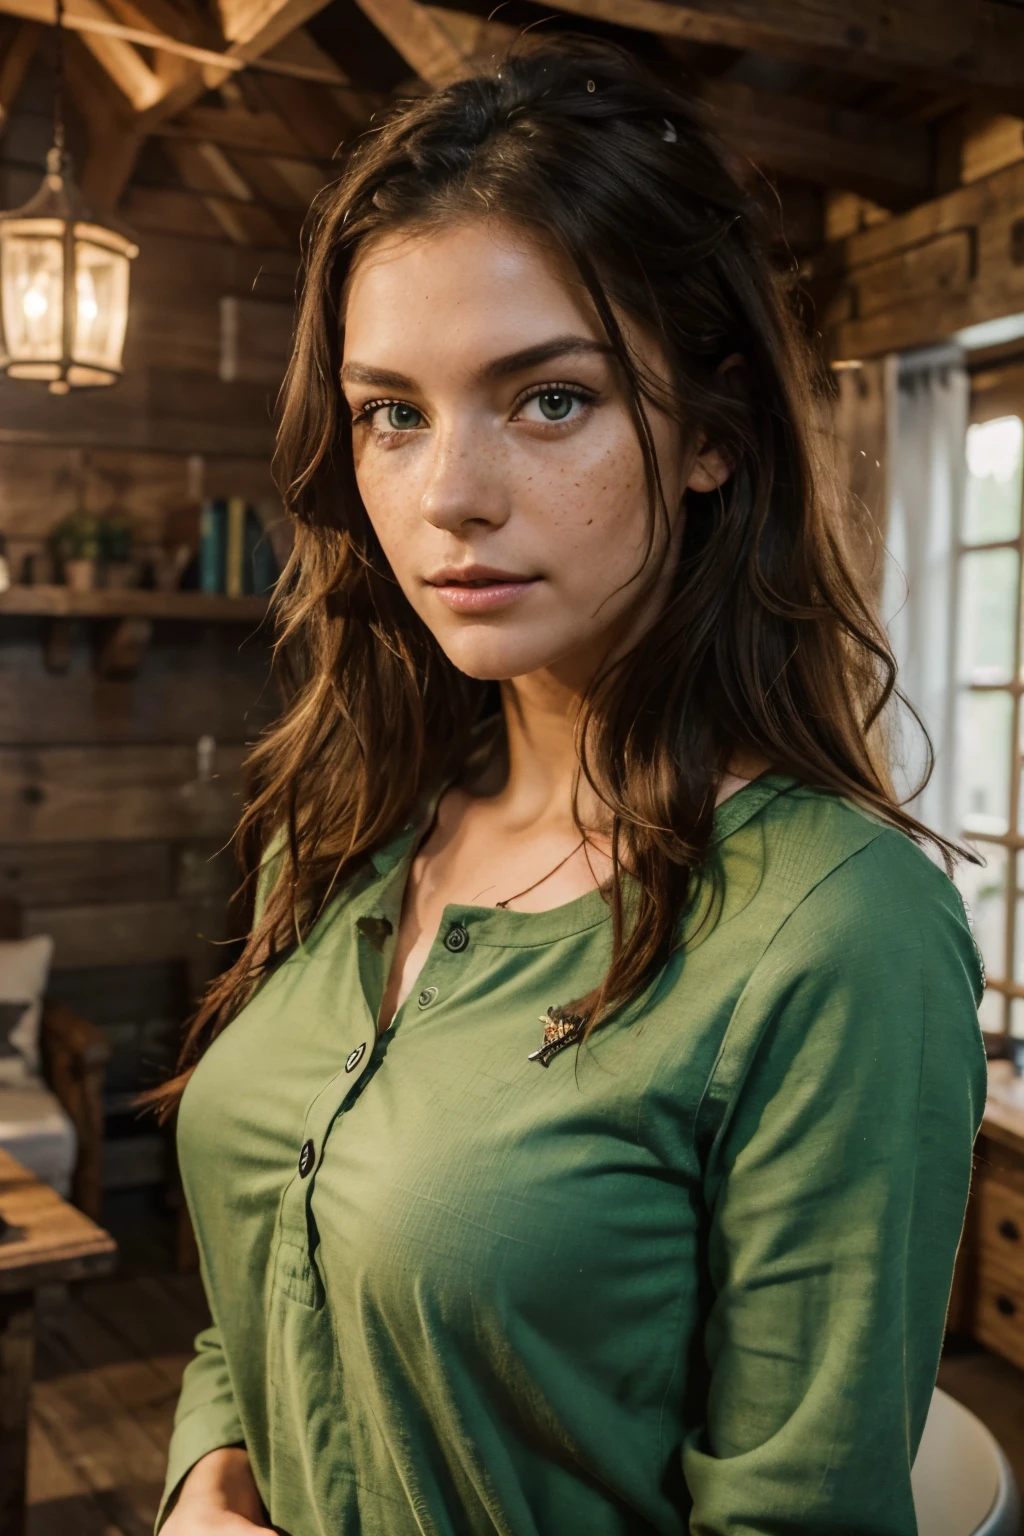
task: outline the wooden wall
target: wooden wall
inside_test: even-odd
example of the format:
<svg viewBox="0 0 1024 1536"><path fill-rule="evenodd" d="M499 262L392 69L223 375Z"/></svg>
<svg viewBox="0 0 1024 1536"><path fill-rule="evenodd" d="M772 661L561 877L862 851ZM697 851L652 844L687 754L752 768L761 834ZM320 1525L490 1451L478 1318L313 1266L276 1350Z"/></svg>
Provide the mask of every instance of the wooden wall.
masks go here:
<svg viewBox="0 0 1024 1536"><path fill-rule="evenodd" d="M0 618L0 893L23 903L27 933L50 933L55 941L53 992L109 1030L114 1048L109 1085L113 1112L131 1091L161 1075L174 1051L179 1027L198 990L221 964L227 897L234 883L234 865L223 849L239 811L244 746L271 719L274 705L265 639L248 634L250 626L159 623L135 678L101 678L94 669L91 621L81 622L69 671L53 676L44 667L44 621ZM129 1146L111 1144L113 1182L143 1180L155 1150L151 1135ZM196 787L196 741L207 733L217 741L214 784Z"/></svg>
<svg viewBox="0 0 1024 1536"><path fill-rule="evenodd" d="M162 1143L125 1108L131 1092L163 1071L195 992L219 964L227 894L235 876L227 858L210 860L229 837L238 813L245 746L272 717L275 699L268 679L270 634L247 623L158 622L135 677L99 676L94 651L104 632L98 619L77 622L68 671L58 675L46 671L47 620L0 615L0 893L24 904L27 932L49 932L56 941L53 991L106 1028L115 1046L110 1075L109 1183L146 1182L161 1176ZM141 554L162 540L166 519L200 496L242 495L259 506L283 554L288 538L271 477L273 384L220 378L221 299L287 304L294 284L294 256L147 232L135 263L124 380L112 389L54 397L34 386L0 380L0 521L16 575L60 519L76 507L128 516ZM197 739L215 737L217 779L213 790L195 791Z"/></svg>
<svg viewBox="0 0 1024 1536"><path fill-rule="evenodd" d="M1023 161L831 244L804 263L804 273L816 301L816 317L830 358L848 360L869 358L941 342L962 331L1024 312L1024 165Z"/></svg>

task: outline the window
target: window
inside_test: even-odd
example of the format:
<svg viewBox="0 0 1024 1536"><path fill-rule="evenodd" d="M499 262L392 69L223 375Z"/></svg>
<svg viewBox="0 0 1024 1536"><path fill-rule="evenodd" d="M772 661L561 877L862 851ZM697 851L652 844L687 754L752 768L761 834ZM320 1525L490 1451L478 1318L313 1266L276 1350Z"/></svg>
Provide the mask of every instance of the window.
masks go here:
<svg viewBox="0 0 1024 1536"><path fill-rule="evenodd" d="M956 805L961 837L984 857L985 868L962 865L956 878L973 914L975 934L986 965L988 986L981 1013L983 1029L1024 1037L1024 804L1022 798L1024 716L1021 705L1024 653L1022 646L1022 508L1024 504L1024 423L1020 414L1004 414L985 419L983 410L967 431L967 486L962 536L958 544Z"/></svg>

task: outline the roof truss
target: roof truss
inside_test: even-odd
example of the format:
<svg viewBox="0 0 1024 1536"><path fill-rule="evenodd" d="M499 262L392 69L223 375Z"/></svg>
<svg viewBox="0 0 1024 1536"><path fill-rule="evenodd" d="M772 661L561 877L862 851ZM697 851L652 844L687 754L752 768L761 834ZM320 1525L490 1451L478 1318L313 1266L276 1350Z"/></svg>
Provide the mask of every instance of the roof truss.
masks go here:
<svg viewBox="0 0 1024 1536"><path fill-rule="evenodd" d="M78 39L68 50L70 84L90 138L82 181L97 207L111 207L126 193L147 138L161 143L168 184L133 186L129 204L168 216L175 207L203 206L203 226L239 243L292 244L301 210L330 174L337 147L360 132L402 76L433 89L467 72L514 37L541 0L512 0L501 21L487 19L485 0L459 0L474 12L427 6L419 0L66 0L65 21ZM946 190L963 120L1009 108L1024 114L1024 5L975 0L556 0L570 26L643 30L680 67L723 135L740 155L777 176L784 207L798 210L808 239L825 197L843 194L884 218ZM0 51L0 128L46 26L54 20L56 0L0 0L0 11L21 20ZM393 60L384 86L374 71L376 57ZM328 4L343 22L324 26L316 19Z"/></svg>

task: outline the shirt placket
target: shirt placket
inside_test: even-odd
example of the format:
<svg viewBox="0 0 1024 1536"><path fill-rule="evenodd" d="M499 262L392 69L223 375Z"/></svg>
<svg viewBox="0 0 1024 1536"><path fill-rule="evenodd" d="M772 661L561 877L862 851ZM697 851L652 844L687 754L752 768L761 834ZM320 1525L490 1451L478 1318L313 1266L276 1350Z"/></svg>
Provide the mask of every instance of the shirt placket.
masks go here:
<svg viewBox="0 0 1024 1536"><path fill-rule="evenodd" d="M376 1020L380 994L392 956L396 916L390 911L398 884L397 899L401 899L400 870L396 867L382 889L379 885L368 901L356 901L347 919L351 926L348 941L354 945L360 985L355 991L358 1003L352 1021L339 1021L339 1031L346 1031L338 1046L345 1052L339 1070L330 1076L307 1105L299 1133L295 1170L282 1198L276 1279L283 1292L311 1307L323 1301L323 1287L315 1266L316 1229L310 1205L326 1143L336 1121L350 1108L374 1060L378 1040Z"/></svg>

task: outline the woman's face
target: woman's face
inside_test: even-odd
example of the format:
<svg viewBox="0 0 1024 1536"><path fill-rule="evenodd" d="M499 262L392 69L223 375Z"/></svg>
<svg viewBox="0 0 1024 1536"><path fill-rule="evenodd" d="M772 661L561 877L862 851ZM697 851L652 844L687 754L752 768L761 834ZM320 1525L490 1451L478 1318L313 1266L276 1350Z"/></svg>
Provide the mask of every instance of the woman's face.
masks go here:
<svg viewBox="0 0 1024 1536"><path fill-rule="evenodd" d="M495 220L385 237L365 251L351 278L346 309L342 384L352 413L355 472L365 508L401 589L455 666L474 678L507 680L549 668L570 683L585 683L608 653L650 622L663 600L678 551L684 489L709 490L728 476L726 464L667 416L648 406L669 518L657 520L653 547L645 562L649 517L642 456L626 393L588 294L556 260L525 235ZM642 364L668 384L668 365L658 345L618 317Z"/></svg>

